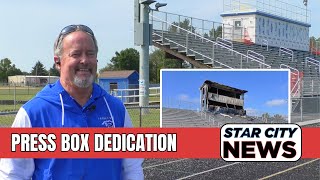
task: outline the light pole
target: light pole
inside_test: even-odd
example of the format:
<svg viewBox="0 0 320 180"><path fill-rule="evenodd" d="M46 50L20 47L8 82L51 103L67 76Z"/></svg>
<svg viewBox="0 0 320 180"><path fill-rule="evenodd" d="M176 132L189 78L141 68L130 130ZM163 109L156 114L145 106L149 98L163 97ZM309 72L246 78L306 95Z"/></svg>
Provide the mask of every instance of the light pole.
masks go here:
<svg viewBox="0 0 320 180"><path fill-rule="evenodd" d="M159 8L162 7L166 6L168 4L166 3L156 3L155 6L156 9L154 10L159 11Z"/></svg>
<svg viewBox="0 0 320 180"><path fill-rule="evenodd" d="M142 30L142 34L139 33L140 43L141 44L138 43L141 47L139 63L139 106L141 107L145 107L149 106L149 45L151 45L150 40L150 36L152 29L150 29L149 20L149 5L155 2L154 0L148 0L140 1L142 0L139 1L140 17L140 21L138 25L140 28L134 30L137 31ZM148 112L146 109L142 109L142 114L147 114Z"/></svg>
<svg viewBox="0 0 320 180"><path fill-rule="evenodd" d="M150 9L149 5L155 2L155 0L135 0L134 3L134 44L141 47L139 63L139 107L149 107L149 46L152 45L152 25L149 24L149 13ZM157 11L159 7L164 6L164 4L158 3L156 5ZM146 114L148 112L146 109L142 109L142 114Z"/></svg>

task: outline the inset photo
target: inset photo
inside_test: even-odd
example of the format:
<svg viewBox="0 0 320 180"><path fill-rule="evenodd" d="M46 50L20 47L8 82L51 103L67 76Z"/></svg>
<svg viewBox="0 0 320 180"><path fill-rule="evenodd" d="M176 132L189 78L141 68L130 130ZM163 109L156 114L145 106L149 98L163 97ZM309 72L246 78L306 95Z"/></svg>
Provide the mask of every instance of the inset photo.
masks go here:
<svg viewBox="0 0 320 180"><path fill-rule="evenodd" d="M237 70L233 69L228 70L190 69L186 70L180 69L166 69L161 71L161 110L160 121L161 127L220 127L227 123L290 123L290 115L291 103L294 107L294 102L291 102L290 96L290 81L289 70L281 69L264 70L248 69Z"/></svg>

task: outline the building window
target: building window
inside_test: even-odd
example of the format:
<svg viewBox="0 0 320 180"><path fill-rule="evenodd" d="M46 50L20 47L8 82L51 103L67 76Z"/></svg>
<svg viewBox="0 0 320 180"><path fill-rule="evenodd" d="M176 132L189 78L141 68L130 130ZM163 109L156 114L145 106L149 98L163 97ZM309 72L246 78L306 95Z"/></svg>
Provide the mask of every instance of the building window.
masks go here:
<svg viewBox="0 0 320 180"><path fill-rule="evenodd" d="M241 27L241 21L234 21L234 26L237 27Z"/></svg>

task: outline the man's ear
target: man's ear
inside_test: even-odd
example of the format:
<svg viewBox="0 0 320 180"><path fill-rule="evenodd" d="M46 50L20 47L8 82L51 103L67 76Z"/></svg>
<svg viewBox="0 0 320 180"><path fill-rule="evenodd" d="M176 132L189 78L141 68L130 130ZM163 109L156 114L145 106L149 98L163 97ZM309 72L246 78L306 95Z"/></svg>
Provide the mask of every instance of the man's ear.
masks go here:
<svg viewBox="0 0 320 180"><path fill-rule="evenodd" d="M58 56L54 56L54 60L56 69L59 70L60 70L60 64L61 66L60 62L61 63L60 61L60 57Z"/></svg>

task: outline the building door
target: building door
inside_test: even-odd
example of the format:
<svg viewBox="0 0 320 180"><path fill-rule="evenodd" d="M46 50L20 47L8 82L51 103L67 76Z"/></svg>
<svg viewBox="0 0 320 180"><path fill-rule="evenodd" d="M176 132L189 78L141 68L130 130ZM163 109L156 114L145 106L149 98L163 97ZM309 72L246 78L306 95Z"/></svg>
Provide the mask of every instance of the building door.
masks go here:
<svg viewBox="0 0 320 180"><path fill-rule="evenodd" d="M243 33L242 20L234 20L234 27L232 39L235 41L239 41L243 39L242 34L243 36Z"/></svg>

